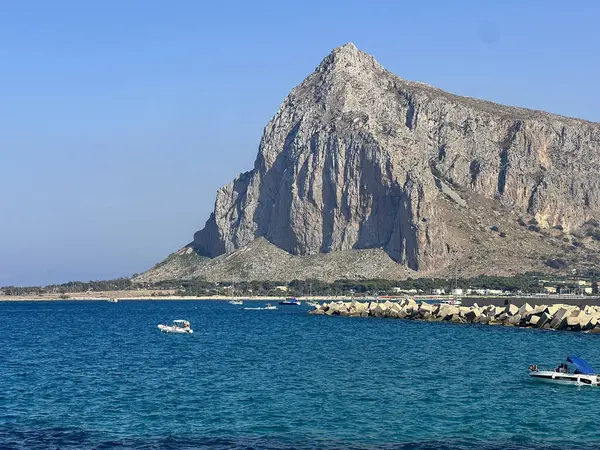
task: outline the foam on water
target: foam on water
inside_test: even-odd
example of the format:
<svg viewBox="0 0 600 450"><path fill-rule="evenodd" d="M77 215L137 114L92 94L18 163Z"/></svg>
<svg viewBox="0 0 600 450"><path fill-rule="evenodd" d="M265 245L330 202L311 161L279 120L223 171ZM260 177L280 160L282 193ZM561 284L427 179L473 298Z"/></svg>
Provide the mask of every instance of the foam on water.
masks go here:
<svg viewBox="0 0 600 450"><path fill-rule="evenodd" d="M0 448L197 448L399 448L592 448L600 446L600 431L595 423L600 389L538 383L526 377L528 364L553 365L573 353L600 365L600 336L576 333L394 320L308 316L304 307L282 307L277 311L247 311L224 302L149 302L133 301L114 304L103 302L0 303ZM162 335L155 325L180 318L191 320L194 335Z"/></svg>

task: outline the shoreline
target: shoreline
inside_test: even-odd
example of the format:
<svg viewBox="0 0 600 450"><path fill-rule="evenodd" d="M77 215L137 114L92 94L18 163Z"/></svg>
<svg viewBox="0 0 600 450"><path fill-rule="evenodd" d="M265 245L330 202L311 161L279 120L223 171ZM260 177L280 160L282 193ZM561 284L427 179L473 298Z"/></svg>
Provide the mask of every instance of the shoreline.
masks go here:
<svg viewBox="0 0 600 450"><path fill-rule="evenodd" d="M242 296L192 296L152 295L145 292L139 295L131 295L131 292L115 291L113 296L109 290L92 295L74 295L67 298L60 298L54 295L0 296L0 302L45 302L68 301L102 301L107 302L111 299L122 301L228 301L233 300L275 302L282 301L291 296L258 296L254 297ZM526 303L585 305L600 305L600 296L540 296L532 295L530 296L461 296L462 304L466 306L471 306L476 303L483 305L500 305L513 304L519 307ZM433 302L451 299L455 296L442 295L438 296L433 295L425 296L386 296L382 297L368 296L316 296L295 296L301 302L347 301L368 302L385 302L389 301L396 302L408 299L412 299L418 302Z"/></svg>

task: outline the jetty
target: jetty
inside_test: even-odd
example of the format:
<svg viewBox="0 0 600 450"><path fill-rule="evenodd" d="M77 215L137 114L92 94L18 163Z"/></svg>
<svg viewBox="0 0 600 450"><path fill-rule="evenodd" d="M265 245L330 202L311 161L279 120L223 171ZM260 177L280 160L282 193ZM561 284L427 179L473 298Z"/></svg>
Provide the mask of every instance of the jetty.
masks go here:
<svg viewBox="0 0 600 450"><path fill-rule="evenodd" d="M389 301L381 302L361 302L357 301L345 302L339 301L322 304L309 312L311 314L333 316L393 318L418 320L438 322L444 321L456 323L466 323L560 330L580 331L590 333L600 333L600 306L584 305L580 306L563 304L541 305L531 305L526 303L519 307L512 304L501 306L489 305L480 307L476 304L469 306L458 306L440 303L418 302L412 299L404 299L396 302Z"/></svg>

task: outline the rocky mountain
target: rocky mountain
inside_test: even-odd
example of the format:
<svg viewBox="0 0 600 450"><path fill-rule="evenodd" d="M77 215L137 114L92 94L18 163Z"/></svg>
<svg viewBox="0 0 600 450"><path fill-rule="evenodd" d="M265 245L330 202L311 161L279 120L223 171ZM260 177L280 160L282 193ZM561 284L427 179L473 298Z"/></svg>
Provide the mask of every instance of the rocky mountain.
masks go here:
<svg viewBox="0 0 600 450"><path fill-rule="evenodd" d="M547 259L568 258L572 268L595 264L598 248L600 208L600 124L453 95L422 83L407 81L385 70L372 56L358 50L352 43L334 49L308 77L289 94L264 130L254 168L218 191L214 210L203 229L197 232L192 243L140 277L140 281L199 276L209 279L248 278L259 279L395 277L443 274L459 268L462 274L492 273L506 274L527 270L550 270Z"/></svg>

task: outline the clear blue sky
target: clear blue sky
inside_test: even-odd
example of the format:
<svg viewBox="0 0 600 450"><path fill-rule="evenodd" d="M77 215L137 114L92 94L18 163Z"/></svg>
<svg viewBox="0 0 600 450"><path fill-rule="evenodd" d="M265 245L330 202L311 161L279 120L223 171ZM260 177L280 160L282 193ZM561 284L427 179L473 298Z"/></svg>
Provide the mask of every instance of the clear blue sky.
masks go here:
<svg viewBox="0 0 600 450"><path fill-rule="evenodd" d="M333 48L350 41L376 57L388 69L405 78L423 81L454 93L600 121L600 3L593 1L398 1L249 1L231 2L106 0L102 2L7 0L0 3L0 285L30 285L128 276L145 270L191 240L194 232L202 227L212 208L216 190L253 165L262 130L289 91L306 77Z"/></svg>

